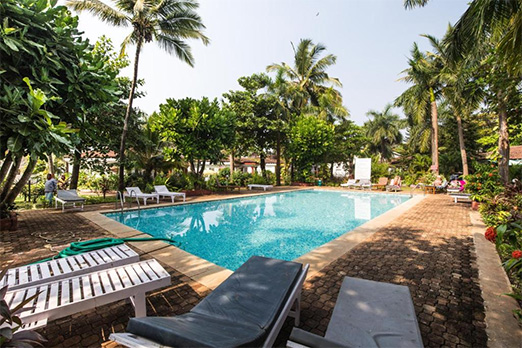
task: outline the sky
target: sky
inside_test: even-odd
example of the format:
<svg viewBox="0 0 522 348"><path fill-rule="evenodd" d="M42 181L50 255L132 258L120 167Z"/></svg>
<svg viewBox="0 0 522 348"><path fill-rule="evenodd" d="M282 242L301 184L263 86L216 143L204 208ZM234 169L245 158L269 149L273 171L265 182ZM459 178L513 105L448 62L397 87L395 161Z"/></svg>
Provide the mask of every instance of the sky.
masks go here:
<svg viewBox="0 0 522 348"><path fill-rule="evenodd" d="M339 78L343 85L340 89L345 105L349 110L353 121L361 125L368 119L366 113L370 110L381 110L409 87L405 82L399 81L402 71L408 67L407 63L413 43L417 42L422 50L429 50L430 44L420 34L429 34L439 38L443 37L449 23L455 24L467 7L467 0L432 0L423 8L405 10L401 0L200 0L199 13L206 27L204 32L211 40L210 45L205 46L199 41L189 41L195 60L194 68L161 50L155 43L146 43L140 57L139 68L139 78L144 78L146 96L135 101L135 105L148 113L158 110L158 106L168 98L205 97L221 99L224 92L241 89L237 82L239 77L266 71L268 65L282 62L293 63L293 52L291 43L297 44L300 39L307 38L326 46L327 52L337 56L337 63L327 71L330 76ZM115 28L86 13L80 14L79 29L93 42L102 35L110 37L117 49L131 28ZM132 76L131 67L122 70L123 75ZM134 46L127 50L130 58L134 59Z"/></svg>

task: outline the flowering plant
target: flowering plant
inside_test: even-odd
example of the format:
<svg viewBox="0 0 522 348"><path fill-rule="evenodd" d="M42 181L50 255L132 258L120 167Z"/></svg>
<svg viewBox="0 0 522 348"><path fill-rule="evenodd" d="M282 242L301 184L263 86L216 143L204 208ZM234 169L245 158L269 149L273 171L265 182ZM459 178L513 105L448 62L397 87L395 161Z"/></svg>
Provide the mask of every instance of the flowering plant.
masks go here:
<svg viewBox="0 0 522 348"><path fill-rule="evenodd" d="M486 201L502 191L503 189L498 171L495 165L481 164L475 164L475 173L465 177L466 183L465 190L471 194L471 199L478 202L482 202Z"/></svg>

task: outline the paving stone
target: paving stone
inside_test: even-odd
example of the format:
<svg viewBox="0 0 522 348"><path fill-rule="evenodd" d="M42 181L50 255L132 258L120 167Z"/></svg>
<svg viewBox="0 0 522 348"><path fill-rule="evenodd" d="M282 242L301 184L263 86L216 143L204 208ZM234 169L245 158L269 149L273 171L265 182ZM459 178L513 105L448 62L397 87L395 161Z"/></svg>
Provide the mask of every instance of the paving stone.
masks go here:
<svg viewBox="0 0 522 348"><path fill-rule="evenodd" d="M455 204L445 195L430 195L424 200L350 251L327 266L304 284L302 297L301 328L316 334L324 335L335 305L340 286L345 276L359 277L371 280L388 282L408 286L411 293L425 347L487 347L484 317L484 306L478 281L478 275L472 238L470 234L469 205ZM110 236L108 232L75 213L50 210L36 210L19 213L19 231L3 231L0 235L0 244L3 251L0 255L0 268L13 267L51 256L72 242ZM50 341L45 345L50 347L99 346L114 348L114 344L107 341L110 333L124 331L129 319L134 314L132 307L124 300L99 308L50 322L47 327L38 331ZM210 293L209 289L171 268L163 265L172 276L172 286L151 294L147 298L147 310L150 315L171 316L185 313ZM284 346L292 330L293 320L287 319L276 342L276 346ZM113 208L112 204L99 207L89 206L91 210Z"/></svg>

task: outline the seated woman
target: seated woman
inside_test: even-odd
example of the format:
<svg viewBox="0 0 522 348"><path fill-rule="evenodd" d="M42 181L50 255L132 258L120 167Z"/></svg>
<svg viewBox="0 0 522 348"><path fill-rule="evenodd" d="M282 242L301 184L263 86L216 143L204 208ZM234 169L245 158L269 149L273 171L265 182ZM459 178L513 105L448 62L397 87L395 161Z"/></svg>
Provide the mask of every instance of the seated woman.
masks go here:
<svg viewBox="0 0 522 348"><path fill-rule="evenodd" d="M442 183L442 179L440 175L438 175L434 181L432 185L436 187L437 187L441 186L443 182Z"/></svg>

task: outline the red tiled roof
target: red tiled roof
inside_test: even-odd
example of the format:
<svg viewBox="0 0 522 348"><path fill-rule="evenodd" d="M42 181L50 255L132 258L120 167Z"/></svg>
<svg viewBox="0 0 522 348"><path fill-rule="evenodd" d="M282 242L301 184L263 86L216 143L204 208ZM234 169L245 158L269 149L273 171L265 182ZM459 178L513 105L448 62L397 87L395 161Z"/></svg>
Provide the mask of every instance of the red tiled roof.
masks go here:
<svg viewBox="0 0 522 348"><path fill-rule="evenodd" d="M515 160L522 159L522 145L518 145L514 146L511 146L510 149L510 158L511 160Z"/></svg>

